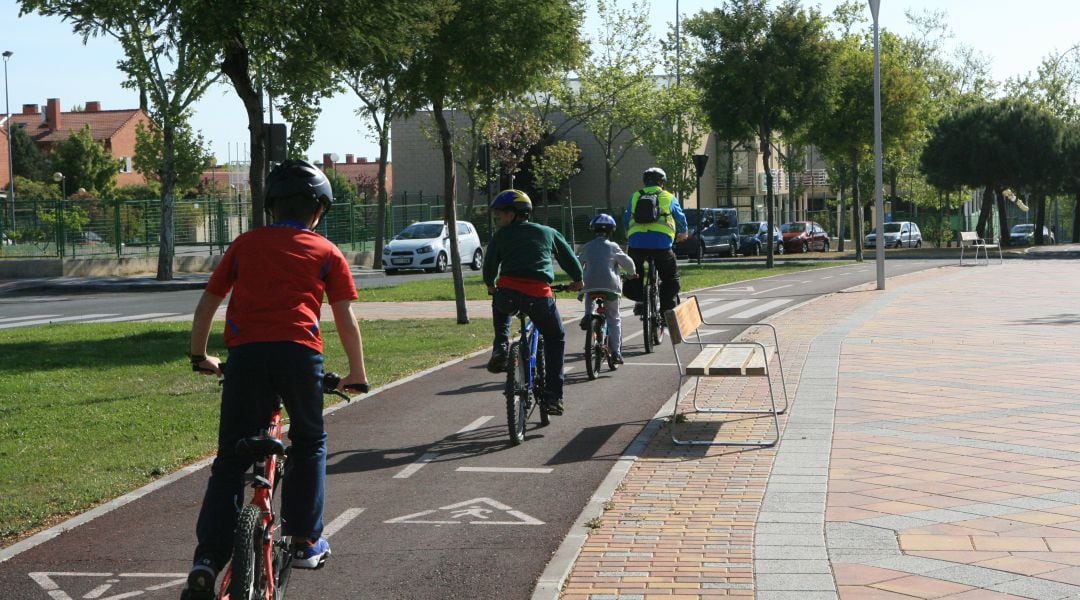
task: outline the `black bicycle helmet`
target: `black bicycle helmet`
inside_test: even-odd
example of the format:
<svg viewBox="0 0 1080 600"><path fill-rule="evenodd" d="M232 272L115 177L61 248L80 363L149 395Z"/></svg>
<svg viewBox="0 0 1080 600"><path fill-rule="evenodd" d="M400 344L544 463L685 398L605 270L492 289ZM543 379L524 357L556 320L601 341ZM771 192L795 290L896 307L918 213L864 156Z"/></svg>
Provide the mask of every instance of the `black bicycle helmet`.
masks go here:
<svg viewBox="0 0 1080 600"><path fill-rule="evenodd" d="M270 210L277 201L294 197L309 199L319 202L323 207L323 214L329 210L333 202L333 192L329 181L321 170L307 161L298 159L289 159L276 166L267 176L265 202L265 209Z"/></svg>
<svg viewBox="0 0 1080 600"><path fill-rule="evenodd" d="M657 167L653 167L644 171L643 176L643 182L646 186L663 185L667 179L665 171Z"/></svg>

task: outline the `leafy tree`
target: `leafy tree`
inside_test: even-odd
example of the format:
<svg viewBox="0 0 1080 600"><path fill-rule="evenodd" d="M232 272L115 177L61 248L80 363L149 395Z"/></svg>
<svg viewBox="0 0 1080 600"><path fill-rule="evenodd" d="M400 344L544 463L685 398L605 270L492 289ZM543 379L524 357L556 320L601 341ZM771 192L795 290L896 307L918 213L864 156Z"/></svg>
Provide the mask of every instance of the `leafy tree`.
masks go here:
<svg viewBox="0 0 1080 600"><path fill-rule="evenodd" d="M542 191L546 217L549 204L548 192L557 191L572 177L580 172L580 165L581 151L575 142L562 140L544 147L540 154L532 159L532 174L534 186ZM571 223L571 235L573 235L573 228Z"/></svg>
<svg viewBox="0 0 1080 600"><path fill-rule="evenodd" d="M682 85L680 80L674 86L670 80L661 85L650 98L648 108L654 114L637 124L638 136L668 175L666 188L681 199L685 199L696 190L697 178L692 156L697 154L709 132L708 119L703 109L702 90L694 85ZM693 43L693 38L680 40L681 51L677 53L674 32L661 44L664 72L677 74L683 61L694 62L700 54L700 47Z"/></svg>
<svg viewBox="0 0 1080 600"><path fill-rule="evenodd" d="M97 197L108 196L113 189L121 163L115 159L99 144L93 139L89 125L74 133L67 139L57 143L52 152L53 167L66 178L64 184L67 190L72 193L81 188Z"/></svg>
<svg viewBox="0 0 1080 600"><path fill-rule="evenodd" d="M608 213L613 215L612 182L618 166L630 150L641 143L642 124L650 123L657 111L651 100L656 94L653 72L657 58L650 53L659 40L651 34L646 4L635 1L625 10L615 9L604 0L598 0L597 5L601 26L597 43L598 50L588 57L580 68L577 88L565 85L560 102L563 110L571 120L584 126L600 147L604 160L605 205Z"/></svg>
<svg viewBox="0 0 1080 600"><path fill-rule="evenodd" d="M324 172L331 185L334 197L334 204L346 205L357 203L359 196L356 184L340 173L335 169L327 169Z"/></svg>
<svg viewBox="0 0 1080 600"><path fill-rule="evenodd" d="M737 140L757 138L765 167L768 228L772 228L774 221L774 184L771 170L772 142L775 131L794 135L826 102L831 48L825 37L825 22L816 10L803 10L796 0L786 0L770 13L766 0L726 0L722 8L700 13L686 22L687 31L702 41L703 55L694 72L694 77L703 90L703 107L714 130L724 139ZM770 251L767 261L769 267L773 266L773 256Z"/></svg>
<svg viewBox="0 0 1080 600"><path fill-rule="evenodd" d="M106 36L115 39L124 51L124 58L118 62L118 68L128 76L125 87L139 90L141 97L149 99L152 116L161 128L160 166L155 170L162 185L161 236L157 269L157 280L171 280L173 276L174 241L173 236L173 205L177 174L176 134L187 126L188 110L214 81L215 62L212 50L195 38L184 18L193 8L188 0L159 1L155 0L21 0L22 13L35 11L43 15L60 16L72 22L73 30L83 36L85 42L89 37Z"/></svg>
<svg viewBox="0 0 1080 600"><path fill-rule="evenodd" d="M198 186L203 172L211 166L212 160L202 135L192 130L189 124L185 122L176 126L173 140L175 188L177 195L184 195ZM140 122L136 127L136 144L133 168L149 181L161 182L161 167L164 162L164 140L163 131L157 127L146 127Z"/></svg>
<svg viewBox="0 0 1080 600"><path fill-rule="evenodd" d="M49 181L53 172L48 156L39 150L26 130L25 126L15 126L11 131L11 158L14 175L37 181Z"/></svg>
<svg viewBox="0 0 1080 600"><path fill-rule="evenodd" d="M498 163L503 174L509 177L510 187L514 187L514 177L521 170L521 166L530 150L540 142L543 136L550 132L547 124L531 113L517 114L497 115L486 122L483 132L484 139L488 144L492 161Z"/></svg>
<svg viewBox="0 0 1080 600"><path fill-rule="evenodd" d="M571 0L550 0L544 3L525 0L459 0L451 13L438 26L432 37L416 52L402 78L402 92L407 95L411 109L429 106L437 128L443 161L444 185L444 214L449 228L458 324L468 323L456 230L456 170L451 130L447 121L446 110L456 106L492 106L533 89L544 77L573 65L582 51L577 33L582 17L580 6Z"/></svg>

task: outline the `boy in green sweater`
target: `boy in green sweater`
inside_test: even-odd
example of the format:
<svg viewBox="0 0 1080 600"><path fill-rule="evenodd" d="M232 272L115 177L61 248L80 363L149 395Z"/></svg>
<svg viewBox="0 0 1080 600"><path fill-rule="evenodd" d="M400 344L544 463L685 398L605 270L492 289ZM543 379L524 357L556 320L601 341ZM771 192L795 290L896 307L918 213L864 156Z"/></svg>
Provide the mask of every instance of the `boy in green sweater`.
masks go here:
<svg viewBox="0 0 1080 600"><path fill-rule="evenodd" d="M519 311L526 313L543 338L546 369L544 397L540 399L542 410L549 415L563 415L563 374L565 331L550 286L554 281L553 257L571 278L570 290L577 291L583 289L582 268L573 250L562 235L552 228L529 221L532 208L531 199L523 191L511 189L502 192L493 200L490 207L496 220L497 230L489 244L483 269L483 276L492 300L494 339L493 350L487 366L489 372L498 373L505 371L512 315Z"/></svg>

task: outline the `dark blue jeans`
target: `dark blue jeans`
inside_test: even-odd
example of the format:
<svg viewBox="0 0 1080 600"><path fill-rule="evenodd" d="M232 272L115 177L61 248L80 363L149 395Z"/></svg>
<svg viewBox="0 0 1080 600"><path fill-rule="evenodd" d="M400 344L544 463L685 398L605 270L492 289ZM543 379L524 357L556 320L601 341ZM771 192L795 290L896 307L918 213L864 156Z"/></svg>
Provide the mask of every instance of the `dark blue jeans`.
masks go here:
<svg viewBox="0 0 1080 600"><path fill-rule="evenodd" d="M284 535L318 539L323 529L327 437L323 422L323 356L312 348L289 342L247 344L231 348L224 371L217 455L214 461L196 528L198 542L194 555L195 561L210 559L219 571L229 560L238 511L247 501L244 478L253 461L235 454L236 440L259 434L268 425L276 396L281 396L289 418L288 438L291 443L282 493L282 518Z"/></svg>
<svg viewBox="0 0 1080 600"><path fill-rule="evenodd" d="M529 296L513 290L497 289L493 297L492 304L494 335L494 346L508 345L513 314L520 310L529 316L533 324L543 338L546 373L545 382L545 393L549 399L563 399L565 332L554 298Z"/></svg>

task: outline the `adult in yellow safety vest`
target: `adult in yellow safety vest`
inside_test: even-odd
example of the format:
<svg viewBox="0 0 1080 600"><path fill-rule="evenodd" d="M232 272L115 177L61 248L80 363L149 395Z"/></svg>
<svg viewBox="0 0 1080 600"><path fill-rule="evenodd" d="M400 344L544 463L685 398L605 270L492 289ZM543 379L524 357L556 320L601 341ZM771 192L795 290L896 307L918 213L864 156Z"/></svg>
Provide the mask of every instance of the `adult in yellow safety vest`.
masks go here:
<svg viewBox="0 0 1080 600"><path fill-rule="evenodd" d="M678 200L674 195L664 189L667 174L660 168L654 167L645 170L642 177L644 187L633 194L624 213L624 224L628 233L628 254L634 261L637 272L641 273L645 258L652 256L657 268L661 310L672 309L678 302L679 276L673 244L687 238L687 222ZM635 314L641 314L643 308L640 302L635 307Z"/></svg>

